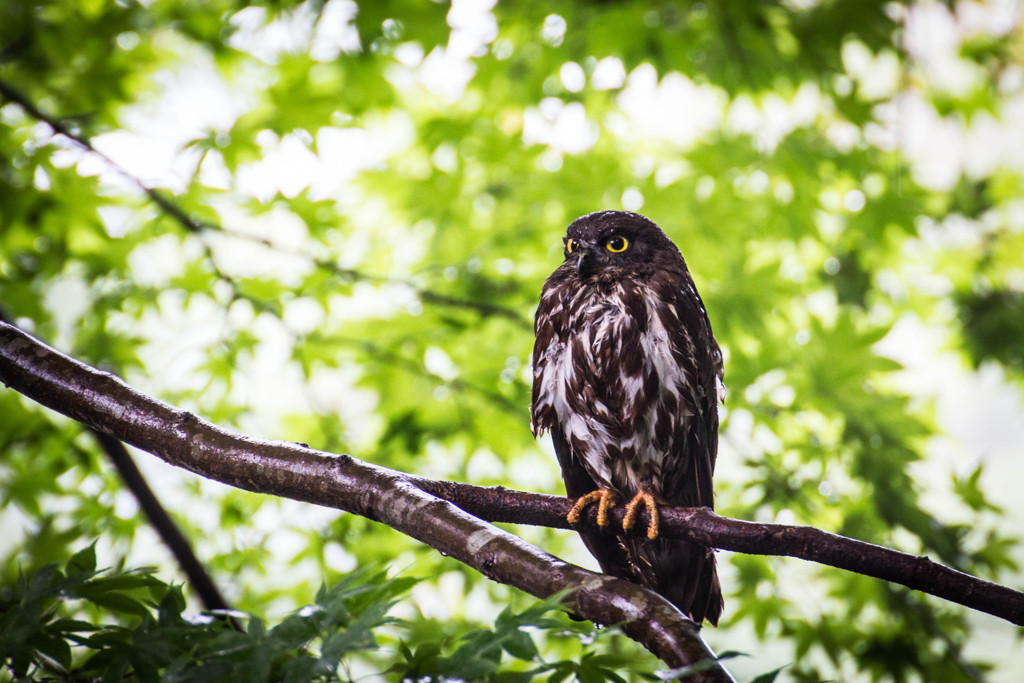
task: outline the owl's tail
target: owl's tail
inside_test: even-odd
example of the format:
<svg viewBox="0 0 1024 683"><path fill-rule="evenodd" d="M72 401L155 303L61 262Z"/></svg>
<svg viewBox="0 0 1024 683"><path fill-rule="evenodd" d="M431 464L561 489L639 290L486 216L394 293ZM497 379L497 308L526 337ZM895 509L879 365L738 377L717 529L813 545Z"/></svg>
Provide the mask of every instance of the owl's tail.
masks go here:
<svg viewBox="0 0 1024 683"><path fill-rule="evenodd" d="M627 541L639 571L641 583L666 598L699 625L706 620L716 627L724 607L724 603L717 573L714 553L712 549L675 539L660 539L651 540L631 538Z"/></svg>

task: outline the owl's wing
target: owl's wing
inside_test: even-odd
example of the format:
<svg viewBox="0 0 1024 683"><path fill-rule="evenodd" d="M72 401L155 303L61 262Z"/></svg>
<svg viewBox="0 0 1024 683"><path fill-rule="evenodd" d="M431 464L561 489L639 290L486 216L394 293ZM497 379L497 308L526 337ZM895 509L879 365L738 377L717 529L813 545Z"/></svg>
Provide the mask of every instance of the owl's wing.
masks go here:
<svg viewBox="0 0 1024 683"><path fill-rule="evenodd" d="M699 624L705 619L717 626L724 603L718 578L713 550L684 540L660 537L652 541L632 536L623 539L629 550L630 562L636 566L640 577L639 582L665 597ZM684 442L672 455L674 462L666 466L666 471L683 470L685 475L677 479L677 490L666 502L675 506L714 506L711 479L714 458L713 451L709 454L709 440L715 437L707 431L710 424L696 416L681 421L677 429L676 443Z"/></svg>
<svg viewBox="0 0 1024 683"><path fill-rule="evenodd" d="M626 540L622 535L611 532L589 532L579 531L580 535L586 547L597 560L603 572L641 584L639 568L632 560L626 546ZM570 446L559 426L553 426L550 431L566 488L567 495L571 498L577 498L600 488L588 474L578 459L572 454Z"/></svg>
<svg viewBox="0 0 1024 683"><path fill-rule="evenodd" d="M690 278L686 275L682 287L674 286L664 294L672 304L677 316L663 316L662 320L674 322L667 329L674 356L686 369L686 376L691 380L685 385L676 388L686 396L685 403L690 406L691 414L678 414L672 417L674 447L663 470L666 479L662 484L667 503L679 506L702 506L714 509L713 475L717 458L719 421L717 405L724 392L722 354L713 334L705 308Z"/></svg>
<svg viewBox="0 0 1024 683"><path fill-rule="evenodd" d="M662 314L673 350L673 355L685 370L690 382L677 388L685 397L686 411L679 411L670 418L673 431L673 450L666 454L662 469L664 502L674 506L714 508L713 475L717 452L718 421L717 404L721 379L722 358L703 305L687 275L681 288L677 282L663 282L661 301L672 302L677 315ZM700 624L705 619L716 625L723 608L723 601L712 549L678 539L659 538L652 541L634 537L625 538L631 558L638 568L642 583L664 596Z"/></svg>

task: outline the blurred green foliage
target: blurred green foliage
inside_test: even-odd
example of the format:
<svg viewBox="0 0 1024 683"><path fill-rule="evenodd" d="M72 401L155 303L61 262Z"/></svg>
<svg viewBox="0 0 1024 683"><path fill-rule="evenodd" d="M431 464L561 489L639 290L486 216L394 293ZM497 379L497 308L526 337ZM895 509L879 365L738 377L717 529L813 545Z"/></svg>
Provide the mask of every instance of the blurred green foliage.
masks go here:
<svg viewBox="0 0 1024 683"><path fill-rule="evenodd" d="M227 680L300 682L354 680L354 652L372 657L395 650L402 656L389 670L404 680L447 679L504 681L531 680L533 674L550 671L578 673L589 669L589 680L617 680L613 667L624 664L611 655L586 657L581 661L543 662L532 636L523 627L561 627L566 617L558 618L557 601L541 602L519 613L503 610L492 628L474 628L463 635L459 643L421 642L414 651L402 640L410 625L386 614L417 580L409 578L389 578L382 572L360 571L316 592L314 601L270 626L257 616L238 613L207 615L187 614L181 586L169 585L155 577L153 567L121 572L96 571L96 551L92 544L70 558L63 570L50 563L30 576L22 575L0 595L0 659L7 675L23 681L114 680L166 681Z"/></svg>
<svg viewBox="0 0 1024 683"><path fill-rule="evenodd" d="M728 400L717 486L719 511L745 519L789 519L925 555L996 581L1020 581L1014 522L988 494L982 465L968 454L954 467L935 459L935 394L902 384L903 368L879 347L908 319L960 354L962 371L991 366L1019 381L1022 367L1022 174L1011 112L1020 110L1024 53L1019 23L971 23L945 5L843 0L816 2L511 2L495 4L419 2L149 2L0 0L0 302L7 316L57 347L212 420L256 435L290 439L429 476L560 492L555 464L528 432L530 320L542 280L561 260L560 232L576 216L602 208L637 208L664 227L686 254L727 357ZM50 676L49 663L91 674L131 666L135 676L227 675L237 665L265 679L345 678L345 665L395 678L602 680L648 676L659 664L612 631L598 637L406 538L368 521L226 489L141 461L235 606L253 615L244 634L188 618L175 575L94 443L80 428L7 391L0 393L1 615L23 625L0 633L10 675ZM741 676L781 680L980 680L987 670L972 647L986 637L961 609L859 576L770 557L725 557L726 622L705 635L716 648L752 654L729 662ZM532 543L585 563L586 554L571 535L544 529L517 529ZM423 578L414 586L373 573L346 584L338 573L383 564ZM128 175L52 131L31 108L106 152ZM348 622L333 609L357 584L375 596ZM197 222L186 226L146 197L136 180L156 189ZM317 594L312 615L299 611L327 576L341 587ZM952 31L952 42L922 41L922 26ZM384 614L396 599L404 621L398 628ZM89 559L94 539L105 575ZM156 571L122 569L159 562Z"/></svg>

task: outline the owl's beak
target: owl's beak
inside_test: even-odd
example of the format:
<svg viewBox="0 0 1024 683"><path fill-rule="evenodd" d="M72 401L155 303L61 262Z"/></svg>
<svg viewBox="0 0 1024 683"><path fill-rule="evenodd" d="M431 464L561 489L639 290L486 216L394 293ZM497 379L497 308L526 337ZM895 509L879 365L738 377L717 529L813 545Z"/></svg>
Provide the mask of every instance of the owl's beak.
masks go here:
<svg viewBox="0 0 1024 683"><path fill-rule="evenodd" d="M585 247L581 247L577 258L576 267L577 273L581 275L588 275L596 271L598 264L594 253Z"/></svg>
<svg viewBox="0 0 1024 683"><path fill-rule="evenodd" d="M586 250L581 250L577 257L576 267L577 273L583 274L584 270L584 265L587 259L588 253Z"/></svg>

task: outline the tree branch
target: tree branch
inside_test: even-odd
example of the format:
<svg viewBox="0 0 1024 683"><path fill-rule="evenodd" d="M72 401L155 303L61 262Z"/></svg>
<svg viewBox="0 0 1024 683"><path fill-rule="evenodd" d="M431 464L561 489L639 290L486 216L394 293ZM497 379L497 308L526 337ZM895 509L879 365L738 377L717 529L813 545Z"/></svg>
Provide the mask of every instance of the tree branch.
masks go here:
<svg viewBox="0 0 1024 683"><path fill-rule="evenodd" d="M664 536L686 539L706 546L748 554L794 557L893 582L1024 626L1024 593L968 574L919 556L876 545L807 526L752 522L723 517L706 508L680 508L660 507L659 533ZM446 500L479 517L494 522L516 523L566 529L583 527L598 531L596 508L592 506L585 511L583 525L571 525L565 520L573 502L565 497L511 490L503 487L481 487L457 482L437 481L417 477L413 480L421 489ZM609 513L615 526L620 529L625 509L613 508ZM636 533L643 534L646 524L637 524Z"/></svg>
<svg viewBox="0 0 1024 683"><path fill-rule="evenodd" d="M324 453L296 444L255 439L231 433L191 414L135 391L113 375L91 368L48 347L15 327L0 322L0 381L41 404L153 454L171 464L239 488L337 508L384 523L480 571L483 575L542 598L567 590L566 604L578 615L601 624L619 624L623 631L675 669L715 659L699 635L699 628L662 597L631 582L591 572L551 556L425 490L422 479L360 461L350 456ZM718 662L688 678L692 681L721 682L733 679Z"/></svg>
<svg viewBox="0 0 1024 683"><path fill-rule="evenodd" d="M93 428L89 428L112 463L128 489L132 492L145 516L158 535L174 556L206 610L227 610L231 608L208 572L195 554L189 540L174 521L151 489L123 443L110 435Z"/></svg>
<svg viewBox="0 0 1024 683"><path fill-rule="evenodd" d="M661 532L664 536L682 538L711 547L750 554L789 556L839 568L903 585L1024 626L1024 593L965 573L935 562L926 557L914 555L834 534L812 527L752 522L722 517L705 508L666 508L661 508ZM568 529L574 527L565 520L572 503L565 497L516 491L500 487L482 487L464 483L439 481L403 474L404 479L429 494L451 502L463 510L488 521L534 525ZM586 511L583 524L596 531L596 509ZM613 523L620 524L624 511L612 509Z"/></svg>

